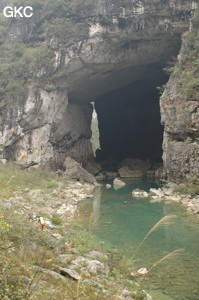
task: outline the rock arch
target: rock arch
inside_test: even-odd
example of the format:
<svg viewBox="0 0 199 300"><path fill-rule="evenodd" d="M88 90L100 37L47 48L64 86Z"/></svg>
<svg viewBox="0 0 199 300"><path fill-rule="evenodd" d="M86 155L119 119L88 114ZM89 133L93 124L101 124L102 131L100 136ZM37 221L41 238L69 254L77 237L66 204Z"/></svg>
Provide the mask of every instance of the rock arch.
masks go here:
<svg viewBox="0 0 199 300"><path fill-rule="evenodd" d="M155 91L155 87L166 83L167 79L162 70L170 60L178 54L181 44L181 34L189 28L189 22L193 9L197 8L197 3L193 1L177 1L136 1L126 6L110 1L109 5L102 2L91 6L92 16L85 14L83 20L74 20L84 28L81 38L77 33L77 38L69 45L63 37L51 36L49 46L54 52L54 72L48 75L42 86L35 92L30 85L28 97L22 110L16 113L14 131L12 135L4 139L6 158L17 160L23 151L27 153L25 164L36 164L43 167L60 168L65 157L69 156L79 161L86 161L93 158L92 148L90 142L91 132L90 128L92 112L92 107L90 102L105 103L107 96L115 93L131 89L132 93L139 94L138 89L145 93L144 99L148 93L155 95L148 98L155 99L154 110L157 110L157 95ZM133 109L127 100L125 114L129 119L133 119ZM99 117L103 111L97 103ZM101 144L105 143L105 138L101 137ZM136 102L141 102L138 94ZM6 133L10 130L8 125ZM137 152L141 151L137 146ZM159 151L156 155L161 156ZM158 130L163 130L157 126ZM143 155L147 155L146 150Z"/></svg>

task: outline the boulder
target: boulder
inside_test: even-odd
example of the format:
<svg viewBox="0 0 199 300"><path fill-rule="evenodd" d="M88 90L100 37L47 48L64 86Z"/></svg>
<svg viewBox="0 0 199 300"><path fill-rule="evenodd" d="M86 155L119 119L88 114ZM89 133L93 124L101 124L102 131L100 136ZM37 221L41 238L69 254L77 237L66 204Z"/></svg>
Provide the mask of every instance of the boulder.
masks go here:
<svg viewBox="0 0 199 300"><path fill-rule="evenodd" d="M49 220L45 219L45 226L51 229L53 229L57 226L53 225L53 223Z"/></svg>
<svg viewBox="0 0 199 300"><path fill-rule="evenodd" d="M61 279L62 281L66 281L67 279L65 277L58 273L54 271L47 269L46 269L39 267L36 266L36 268L37 270L47 274L57 279Z"/></svg>
<svg viewBox="0 0 199 300"><path fill-rule="evenodd" d="M7 160L5 159L0 159L0 162L5 165L7 162Z"/></svg>
<svg viewBox="0 0 199 300"><path fill-rule="evenodd" d="M94 161L89 161L86 163L84 168L90 173L94 175L98 175L96 174L100 173L101 169L101 165L98 163Z"/></svg>
<svg viewBox="0 0 199 300"><path fill-rule="evenodd" d="M142 275L146 275L148 272L146 268L141 268L137 271L138 273L138 274Z"/></svg>
<svg viewBox="0 0 199 300"><path fill-rule="evenodd" d="M145 191L138 188L132 191L132 196L135 197L139 197L144 198L149 196L149 194Z"/></svg>
<svg viewBox="0 0 199 300"><path fill-rule="evenodd" d="M76 280L80 280L81 278L81 277L77 271L66 268L60 267L58 267L59 271L61 275L68 276Z"/></svg>
<svg viewBox="0 0 199 300"><path fill-rule="evenodd" d="M140 170L144 172L145 172L149 170L151 166L151 162L148 160L135 159L131 158L127 158L123 160L122 165L122 166L126 166L130 169L133 170Z"/></svg>
<svg viewBox="0 0 199 300"><path fill-rule="evenodd" d="M106 184L106 188L108 189L112 187L111 184Z"/></svg>
<svg viewBox="0 0 199 300"><path fill-rule="evenodd" d="M141 275L146 275L148 272L146 268L141 268L137 271L135 271L131 272L131 276L134 277L143 276Z"/></svg>
<svg viewBox="0 0 199 300"><path fill-rule="evenodd" d="M141 275L137 273L139 272L135 271L133 271L130 273L131 277L135 278Z"/></svg>
<svg viewBox="0 0 199 300"><path fill-rule="evenodd" d="M159 203L163 200L161 199L156 198L154 199L150 199L150 203Z"/></svg>
<svg viewBox="0 0 199 300"><path fill-rule="evenodd" d="M81 272L86 274L90 273L91 274L96 274L101 273L107 275L108 275L109 271L109 267L103 263L95 259L95 260L79 256L77 259L73 260L69 266L70 269L73 269L80 268Z"/></svg>
<svg viewBox="0 0 199 300"><path fill-rule="evenodd" d="M145 176L145 173L140 170L132 170L125 166L119 169L119 173L120 177L125 178L141 178Z"/></svg>
<svg viewBox="0 0 199 300"><path fill-rule="evenodd" d="M115 178L113 182L114 187L115 186L117 186L121 187L126 185L122 180Z"/></svg>
<svg viewBox="0 0 199 300"><path fill-rule="evenodd" d="M106 172L106 174L105 174L107 179L110 180L108 179L112 179L117 178L115 177L119 174L117 172L113 172L109 171L110 172Z"/></svg>
<svg viewBox="0 0 199 300"><path fill-rule="evenodd" d="M135 159L131 158L128 158L124 159L119 170L120 177L125 177L140 178L145 177L147 172L150 170L152 165L150 161L148 160ZM148 176L154 176L154 172L150 172L152 173L148 173Z"/></svg>
<svg viewBox="0 0 199 300"><path fill-rule="evenodd" d="M144 300L152 300L154 299L150 296L152 295L147 294L146 295L143 299Z"/></svg>
<svg viewBox="0 0 199 300"><path fill-rule="evenodd" d="M160 189L150 188L150 190L149 191L151 196L156 196L157 197L164 198L165 196L165 195L162 189L158 188Z"/></svg>
<svg viewBox="0 0 199 300"><path fill-rule="evenodd" d="M100 173L96 175L95 178L97 181L101 181L106 179L106 178L105 174Z"/></svg>
<svg viewBox="0 0 199 300"><path fill-rule="evenodd" d="M87 182L92 184L96 183L96 180L94 176L87 171L77 162L69 157L67 157L64 162L64 166L65 170L64 175L66 177L70 177L68 178L80 180L81 179Z"/></svg>
<svg viewBox="0 0 199 300"><path fill-rule="evenodd" d="M103 260L107 260L108 258L108 256L104 254L105 253L98 251L100 250L91 250L90 252L86 254L86 258L87 257L94 259L99 259L101 258Z"/></svg>

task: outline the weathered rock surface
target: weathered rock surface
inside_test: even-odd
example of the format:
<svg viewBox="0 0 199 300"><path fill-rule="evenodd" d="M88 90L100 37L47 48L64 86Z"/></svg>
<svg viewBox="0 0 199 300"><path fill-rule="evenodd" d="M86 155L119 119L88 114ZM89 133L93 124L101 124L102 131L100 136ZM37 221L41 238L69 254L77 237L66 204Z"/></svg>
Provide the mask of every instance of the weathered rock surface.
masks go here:
<svg viewBox="0 0 199 300"><path fill-rule="evenodd" d="M47 274L57 279L59 279L63 281L65 281L68 279L66 278L60 274L54 271L47 269L39 267L37 267L38 270Z"/></svg>
<svg viewBox="0 0 199 300"><path fill-rule="evenodd" d="M101 170L101 165L94 161L88 161L85 165L85 167L84 167L87 171L95 176L99 174Z"/></svg>
<svg viewBox="0 0 199 300"><path fill-rule="evenodd" d="M122 163L123 167L119 169L119 173L120 177L128 177L141 178L145 176L146 176L146 172L150 169L151 165L152 164L148 161L144 161L139 159L132 159L126 158Z"/></svg>
<svg viewBox="0 0 199 300"><path fill-rule="evenodd" d="M38 79L39 86L36 90L30 85L23 96L24 101L20 101L20 107L6 108L3 114L1 114L2 134L1 139L5 145L4 158L14 160L27 167L33 165L56 169L61 168L67 155L82 163L94 158L90 141L91 133L90 127L92 112L91 101L115 89L146 78L158 77L159 72L172 55L177 55L181 42L180 35L189 28L189 20L193 9L198 9L198 1L159 1L131 1L127 3L111 0L110 2L102 1L94 1L89 5L77 7L76 12L69 1L67 1L67 13L63 12L51 14L51 25L47 33L43 30L43 23L49 19L38 10L28 26L25 20L15 20L11 25L7 34L11 42L17 41L28 42L31 47L40 47L44 44L51 50L54 56L50 68L44 69L38 64L29 76L31 75ZM164 155L165 167L169 176L181 173L191 176L196 174L197 168L195 163L195 145L185 145L173 140L176 129L173 133L173 121L180 119L172 109L167 112L163 102L168 106L168 101L162 101L161 110L165 126ZM169 99L179 98L173 85L172 90L173 96ZM190 111L194 109L196 103L189 103L187 107ZM67 32L66 19L71 28ZM121 170L121 174L126 174L126 170ZM24 73L16 76L23 77ZM176 101L176 107L180 110Z"/></svg>
<svg viewBox="0 0 199 300"><path fill-rule="evenodd" d="M153 300L153 299L150 294L148 294L142 299L145 300Z"/></svg>
<svg viewBox="0 0 199 300"><path fill-rule="evenodd" d="M132 195L133 197L144 198L148 197L149 195L147 192L138 188L132 191Z"/></svg>
<svg viewBox="0 0 199 300"><path fill-rule="evenodd" d="M178 60L175 67L175 72L173 72L160 99L161 120L164 127L163 155L164 167L168 180L181 179L193 180L199 173L199 157L198 153L199 145L199 106L198 102L199 98L198 85L198 68L194 68L195 62L198 58L198 50L196 56L194 56L191 50L197 48L197 35L199 26L195 19L191 25L190 32L183 35L183 37L181 50L178 56ZM193 45L189 43L191 38L193 41ZM187 54L189 55L189 59L187 61Z"/></svg>
<svg viewBox="0 0 199 300"><path fill-rule="evenodd" d="M111 184L106 184L106 188L108 189L112 187Z"/></svg>
<svg viewBox="0 0 199 300"><path fill-rule="evenodd" d="M114 187L118 188L116 187L122 187L126 185L125 182L124 182L121 180L117 178L115 178L113 182Z"/></svg>
<svg viewBox="0 0 199 300"><path fill-rule="evenodd" d="M61 275L68 276L76 280L80 280L81 278L80 274L74 270L68 269L69 268L58 267L59 271Z"/></svg>
<svg viewBox="0 0 199 300"><path fill-rule="evenodd" d="M138 273L138 274L142 275L146 275L148 272L146 268L141 268L137 271Z"/></svg>
<svg viewBox="0 0 199 300"><path fill-rule="evenodd" d="M78 258L72 261L71 262L69 266L70 269L80 269L82 273L99 274L106 274L106 276L109 272L110 271L108 266L95 259L91 259L79 256Z"/></svg>
<svg viewBox="0 0 199 300"><path fill-rule="evenodd" d="M90 173L82 167L82 165L69 157L67 157L64 162L65 172L64 171L64 176L72 179L82 179L82 180L92 184L96 183L95 177Z"/></svg>
<svg viewBox="0 0 199 300"><path fill-rule="evenodd" d="M103 260L107 260L108 259L107 255L106 255L98 250L93 250L86 254L87 257L94 259L99 259L99 258Z"/></svg>
<svg viewBox="0 0 199 300"><path fill-rule="evenodd" d="M178 202L181 203L187 207L187 210L194 212L198 214L199 214L199 196L191 197L191 195L185 194L180 194L176 192L175 191L176 184L171 183L170 186L168 183L168 187L158 188L160 189L151 188L150 190L149 197L151 197L153 199L149 201L152 203L159 202L162 200L165 200Z"/></svg>

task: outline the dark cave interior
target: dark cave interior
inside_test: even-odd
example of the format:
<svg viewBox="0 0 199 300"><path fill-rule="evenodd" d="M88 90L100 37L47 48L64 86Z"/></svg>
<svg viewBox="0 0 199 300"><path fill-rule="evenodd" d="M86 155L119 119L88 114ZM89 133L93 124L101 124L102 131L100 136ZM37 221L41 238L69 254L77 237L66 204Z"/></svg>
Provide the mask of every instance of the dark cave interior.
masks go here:
<svg viewBox="0 0 199 300"><path fill-rule="evenodd" d="M113 91L96 99L95 103L95 107L98 117L98 122L100 137L100 143L101 149L96 151L96 160L100 162L109 158L121 161L126 158L137 158L145 160L149 159L155 162L162 162L162 156L163 127L160 122L159 93L157 86L161 86L167 82L167 76L161 72L161 76L157 75L156 80L144 79L134 82L126 86Z"/></svg>

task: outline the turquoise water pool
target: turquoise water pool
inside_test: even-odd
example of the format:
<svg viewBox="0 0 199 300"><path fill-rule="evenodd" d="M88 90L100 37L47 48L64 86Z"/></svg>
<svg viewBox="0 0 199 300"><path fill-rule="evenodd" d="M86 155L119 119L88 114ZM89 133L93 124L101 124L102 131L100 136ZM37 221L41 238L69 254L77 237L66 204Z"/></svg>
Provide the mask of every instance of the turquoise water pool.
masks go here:
<svg viewBox="0 0 199 300"><path fill-rule="evenodd" d="M150 234L134 257L136 269L143 267L148 269L159 260L174 250L183 248L183 252L159 263L142 281L142 286L153 296L154 300L199 300L199 217L191 214L180 204L168 201L154 202L150 199L137 199L132 197L131 191L138 187L147 191L151 187L157 187L156 183L137 181L115 191L113 187L107 190L105 186L97 187L95 191L92 199L81 202L79 207L78 216L76 220L82 227L90 229L95 238L95 240L102 244L105 251L114 250L120 250L128 257L132 257L138 245L153 226L163 217L173 213L176 217L172 218L172 222L163 226Z"/></svg>

